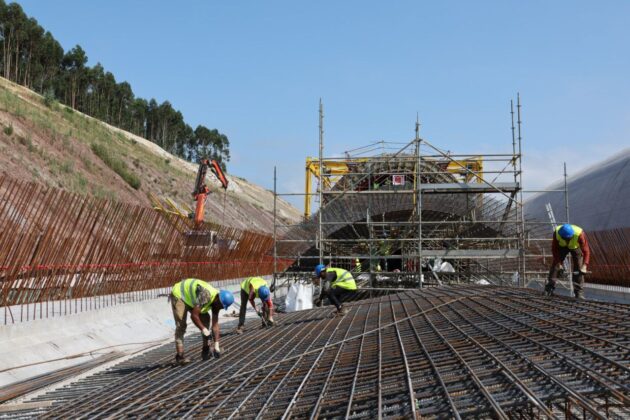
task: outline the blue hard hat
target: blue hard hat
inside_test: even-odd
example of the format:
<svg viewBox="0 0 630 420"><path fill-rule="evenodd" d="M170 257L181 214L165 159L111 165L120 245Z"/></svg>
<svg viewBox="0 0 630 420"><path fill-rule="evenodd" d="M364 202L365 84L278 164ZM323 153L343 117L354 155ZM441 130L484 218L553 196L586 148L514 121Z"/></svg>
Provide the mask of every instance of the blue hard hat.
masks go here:
<svg viewBox="0 0 630 420"><path fill-rule="evenodd" d="M258 290L258 295L260 299L264 301L268 300L270 295L270 291L268 287L266 286L261 286Z"/></svg>
<svg viewBox="0 0 630 420"><path fill-rule="evenodd" d="M571 238L573 237L575 232L571 224L565 224L560 227L560 228L558 232L560 237L566 240Z"/></svg>
<svg viewBox="0 0 630 420"><path fill-rule="evenodd" d="M318 264L315 268L315 275L319 277L321 273L325 268L325 265L323 264Z"/></svg>
<svg viewBox="0 0 630 420"><path fill-rule="evenodd" d="M219 294L219 298L222 304L224 309L227 310L230 305L234 302L234 298L233 294L229 291L225 290L220 290Z"/></svg>

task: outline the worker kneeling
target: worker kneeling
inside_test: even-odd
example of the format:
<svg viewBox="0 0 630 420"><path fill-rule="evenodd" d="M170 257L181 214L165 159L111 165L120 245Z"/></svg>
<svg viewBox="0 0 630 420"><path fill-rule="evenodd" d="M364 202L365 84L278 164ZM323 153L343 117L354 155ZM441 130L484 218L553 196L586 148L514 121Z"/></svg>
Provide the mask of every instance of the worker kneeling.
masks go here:
<svg viewBox="0 0 630 420"><path fill-rule="evenodd" d="M208 342L210 335L209 327L210 323L210 310L212 314L212 336L214 343L213 354L216 358L220 357L220 347L219 310L228 308L234 301L233 294L226 290L218 290L206 282L198 279L190 278L179 282L173 286L170 299L176 327L175 337L176 349L176 362L182 365L191 361L184 356L184 336L187 326L187 315L190 311L192 321L202 333L203 342L202 357L206 360L209 356L210 350Z"/></svg>
<svg viewBox="0 0 630 420"><path fill-rule="evenodd" d="M270 290L265 280L261 277L248 277L241 284L241 289L240 293L241 299L241 303L239 315L239 323L235 333L240 334L244 331L244 326L248 300L262 321L263 327L274 325L273 314L273 305L270 294ZM256 297L261 300L261 310L258 312L255 301Z"/></svg>
<svg viewBox="0 0 630 420"><path fill-rule="evenodd" d="M319 300L321 301L324 297L328 297L331 303L336 307L338 315L343 315L348 312L343 307L343 301L355 294L357 290L356 282L352 275L349 271L339 268L327 268L322 264L318 264L315 269L315 274L317 278L324 281L320 288L321 292Z"/></svg>

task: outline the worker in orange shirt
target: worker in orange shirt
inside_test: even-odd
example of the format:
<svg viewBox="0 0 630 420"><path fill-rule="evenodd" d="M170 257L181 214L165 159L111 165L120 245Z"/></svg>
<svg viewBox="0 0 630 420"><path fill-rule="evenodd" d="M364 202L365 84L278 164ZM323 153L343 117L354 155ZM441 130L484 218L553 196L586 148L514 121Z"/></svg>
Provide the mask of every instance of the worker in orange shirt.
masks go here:
<svg viewBox="0 0 630 420"><path fill-rule="evenodd" d="M563 224L555 229L552 240L552 249L553 261L550 269L547 283L545 288L546 292L552 294L556 284L556 280L560 272L563 268L563 262L568 254L572 255L574 271L578 273L573 279L573 288L576 299L584 299L584 276L587 272L587 269L590 262L590 249L584 230L578 226L570 224Z"/></svg>

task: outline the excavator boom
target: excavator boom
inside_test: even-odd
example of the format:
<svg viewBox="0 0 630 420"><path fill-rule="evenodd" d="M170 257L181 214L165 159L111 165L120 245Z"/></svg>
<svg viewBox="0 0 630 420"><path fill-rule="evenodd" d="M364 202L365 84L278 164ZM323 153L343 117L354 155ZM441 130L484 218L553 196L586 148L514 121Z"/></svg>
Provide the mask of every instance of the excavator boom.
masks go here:
<svg viewBox="0 0 630 420"><path fill-rule="evenodd" d="M193 196L196 201L196 206L194 218L195 223L198 227L203 223L204 217L204 211L206 198L210 191L205 182L207 172L209 168L220 182L225 191L228 187L228 181L218 162L214 160L202 159L200 162L195 183L195 187L193 192Z"/></svg>

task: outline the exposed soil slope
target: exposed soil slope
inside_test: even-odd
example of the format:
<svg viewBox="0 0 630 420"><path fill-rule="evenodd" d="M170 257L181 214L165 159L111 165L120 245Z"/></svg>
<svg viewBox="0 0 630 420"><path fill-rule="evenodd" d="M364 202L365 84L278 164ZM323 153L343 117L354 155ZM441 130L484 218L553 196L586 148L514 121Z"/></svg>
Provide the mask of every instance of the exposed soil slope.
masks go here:
<svg viewBox="0 0 630 420"><path fill-rule="evenodd" d="M57 103L46 103L44 97L0 77L0 169L15 177L39 182L81 194L87 194L150 206L149 192L193 207L191 193L196 173L197 166L174 156L147 140L109 125ZM226 194L219 189L218 182L208 179L212 192L206 206L206 220L236 227L268 232L273 230L273 193L238 177L228 175L230 186ZM285 201L277 199L279 222L296 222L301 213ZM111 157L108 164L95 151ZM131 178L140 183L139 188L133 189Z"/></svg>

